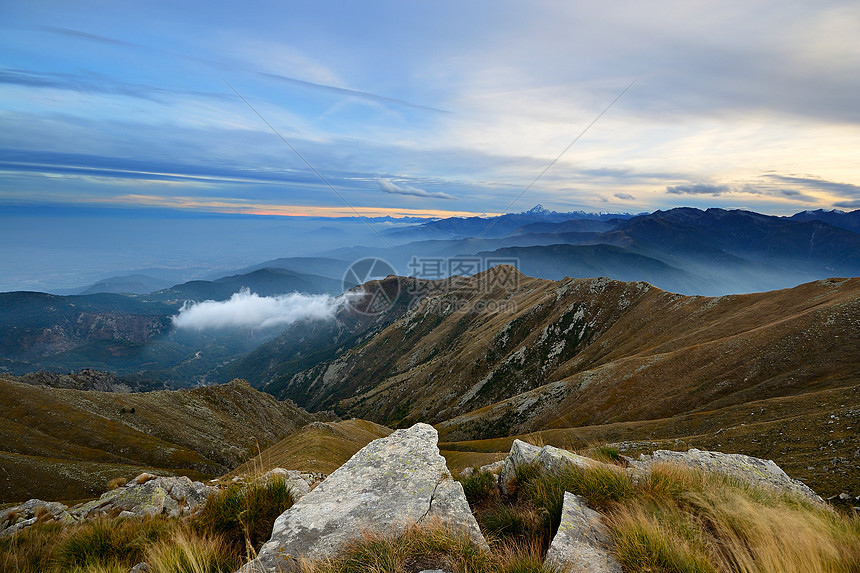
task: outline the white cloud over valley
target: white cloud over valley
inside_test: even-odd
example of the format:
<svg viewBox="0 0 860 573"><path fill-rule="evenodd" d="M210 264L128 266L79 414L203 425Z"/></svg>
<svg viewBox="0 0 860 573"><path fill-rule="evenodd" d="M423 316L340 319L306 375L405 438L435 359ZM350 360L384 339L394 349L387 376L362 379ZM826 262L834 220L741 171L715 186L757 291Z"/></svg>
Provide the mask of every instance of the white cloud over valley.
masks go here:
<svg viewBox="0 0 860 573"><path fill-rule="evenodd" d="M186 303L172 319L175 328L200 331L235 328L261 328L284 327L302 320L328 320L333 319L337 311L346 301L343 297L334 297L327 295L313 295L298 293L270 296L261 296L245 288L225 301L208 301Z"/></svg>

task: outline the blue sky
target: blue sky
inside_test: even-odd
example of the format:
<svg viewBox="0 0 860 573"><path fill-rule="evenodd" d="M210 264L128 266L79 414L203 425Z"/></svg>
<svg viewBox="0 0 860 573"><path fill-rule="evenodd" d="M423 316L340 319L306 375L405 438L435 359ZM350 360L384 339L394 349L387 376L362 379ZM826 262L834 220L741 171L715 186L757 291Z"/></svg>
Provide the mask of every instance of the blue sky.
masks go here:
<svg viewBox="0 0 860 573"><path fill-rule="evenodd" d="M0 205L79 205L110 207L163 207L190 212L253 213L341 216L357 212L368 215L435 215L521 211L537 203L556 210L639 212L684 205L743 208L781 215L816 208L860 209L860 5L856 2L763 1L687 2L256 2L0 1ZM520 198L522 191L629 85L629 90ZM292 145L335 188L330 190L257 114Z"/></svg>

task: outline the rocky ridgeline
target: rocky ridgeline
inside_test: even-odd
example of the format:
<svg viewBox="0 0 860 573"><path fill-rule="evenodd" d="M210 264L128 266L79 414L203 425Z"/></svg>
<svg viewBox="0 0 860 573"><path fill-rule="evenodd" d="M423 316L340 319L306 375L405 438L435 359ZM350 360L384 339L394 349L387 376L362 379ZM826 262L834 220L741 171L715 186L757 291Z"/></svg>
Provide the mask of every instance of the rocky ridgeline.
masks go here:
<svg viewBox="0 0 860 573"><path fill-rule="evenodd" d="M438 448L438 434L431 425L417 424L370 443L328 477L278 468L256 479L285 478L293 491L297 502L276 520L270 540L263 546L257 558L243 566L238 573L271 573L296 569L300 559L323 559L334 556L340 549L366 531L394 534L416 524L440 523L466 533L479 548L489 549L459 482L453 479ZM1 535L9 535L40 520L54 519L69 523L99 516L166 515L173 516L192 514L217 488L182 477L158 477L144 473L130 483L104 494L100 499L69 508L59 503L34 500L0 513ZM576 572L621 573L621 567L612 555L611 538L600 513L587 506L585 498L566 492L560 526L546 556L547 562L559 569ZM825 503L810 488L788 476L774 462L737 454L691 450L682 452L660 450L636 460L625 458L627 467L611 466L617 471L627 471L637 478L646 477L655 463L676 463L723 474L764 487L777 488L807 497L817 503ZM504 460L480 468L496 476L500 492L509 495L515 492L517 466L532 464L551 473L572 466L586 468L607 465L553 446L538 447L516 439Z"/></svg>

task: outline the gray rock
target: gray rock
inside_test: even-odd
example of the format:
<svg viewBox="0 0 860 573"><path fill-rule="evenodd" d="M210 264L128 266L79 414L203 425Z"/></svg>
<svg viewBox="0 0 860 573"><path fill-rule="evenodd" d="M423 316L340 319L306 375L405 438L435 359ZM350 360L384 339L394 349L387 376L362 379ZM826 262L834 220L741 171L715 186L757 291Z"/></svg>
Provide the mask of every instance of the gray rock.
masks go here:
<svg viewBox="0 0 860 573"><path fill-rule="evenodd" d="M288 470L281 468L274 468L256 480L262 482L266 482L277 477L284 479L287 483L293 495L294 500L298 500L311 491L311 485L314 481L314 475L309 473L300 472L296 470Z"/></svg>
<svg viewBox="0 0 860 573"><path fill-rule="evenodd" d="M544 470L554 473L571 466L573 466L585 469L599 465L603 465L602 463L547 444L539 452L534 462Z"/></svg>
<svg viewBox="0 0 860 573"><path fill-rule="evenodd" d="M486 465L480 467L480 472L487 472L498 476L505 464L505 459Z"/></svg>
<svg viewBox="0 0 860 573"><path fill-rule="evenodd" d="M303 497L276 520L271 538L262 548L257 559L245 565L240 572L272 572L295 568L298 558L316 559L331 556L363 531L372 530L384 533L397 533L414 524L438 519L444 523L463 528L481 548L488 548L466 501L461 485L453 480L438 449L438 434L434 428L426 424L417 424L408 429L397 430L388 437L375 440L367 445L312 491Z"/></svg>
<svg viewBox="0 0 860 573"><path fill-rule="evenodd" d="M467 478L472 476L475 472L475 468L473 467L467 467L459 473L459 477L463 478Z"/></svg>
<svg viewBox="0 0 860 573"><path fill-rule="evenodd" d="M21 530L34 524L38 521L38 518L34 517L25 520L19 521L14 524L6 528L0 532L0 538L8 537L16 533Z"/></svg>
<svg viewBox="0 0 860 573"><path fill-rule="evenodd" d="M515 490L516 468L521 465L534 462L541 450L541 448L516 439L515 439L508 455L503 461L502 467L499 474L499 485L502 492L507 495L512 494Z"/></svg>
<svg viewBox="0 0 860 573"><path fill-rule="evenodd" d="M69 511L73 518L86 519L103 515L112 516L132 514L138 516L152 516L164 514L172 517L192 513L204 504L207 497L217 490L200 482L194 482L185 476L175 477L159 477L148 474L143 474L123 486L105 493L98 499L74 507Z"/></svg>
<svg viewBox="0 0 860 573"><path fill-rule="evenodd" d="M640 460L648 462L668 462L686 465L711 472L719 473L745 481L754 485L786 490L818 503L825 503L813 490L800 481L790 478L775 462L740 454L727 454L719 452L703 451L696 449L691 449L686 452L680 452L664 450L657 450L651 456L641 455Z"/></svg>
<svg viewBox="0 0 860 573"><path fill-rule="evenodd" d="M148 573L151 569L149 565L145 562L140 562L133 567L130 571L130 573Z"/></svg>
<svg viewBox="0 0 860 573"><path fill-rule="evenodd" d="M610 552L611 540L608 530L600 520L600 514L587 507L584 499L569 492L565 492L560 526L556 535L553 539L546 556L545 564L573 573L622 573L622 568Z"/></svg>

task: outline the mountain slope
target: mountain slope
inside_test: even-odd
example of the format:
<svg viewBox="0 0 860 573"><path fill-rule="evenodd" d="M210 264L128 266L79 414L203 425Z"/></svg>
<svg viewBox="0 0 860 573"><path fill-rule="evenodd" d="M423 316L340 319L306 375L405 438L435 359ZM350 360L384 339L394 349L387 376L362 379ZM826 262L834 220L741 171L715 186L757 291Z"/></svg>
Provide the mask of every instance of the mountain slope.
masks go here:
<svg viewBox="0 0 860 573"><path fill-rule="evenodd" d="M256 391L242 381L200 389L126 394L35 386L0 377L0 478L0 502L32 497L47 499L71 499L94 496L102 491L108 479L119 476L130 477L147 469L198 476L221 474L238 465L265 447L320 417Z"/></svg>
<svg viewBox="0 0 860 573"><path fill-rule="evenodd" d="M304 370L276 373L264 388L313 408L328 408L388 425L404 425L420 419L458 428L457 438L480 437L552 427L588 425L666 417L703 408L718 408L750 400L789 395L856 384L860 365L860 278L820 281L781 291L715 298L678 296L642 283L624 283L603 279L567 279L558 282L522 277L512 292L488 292L480 286L504 270L500 267L433 293L369 339ZM455 309L495 306L503 312L462 312ZM286 354L278 360L294 360Z"/></svg>

